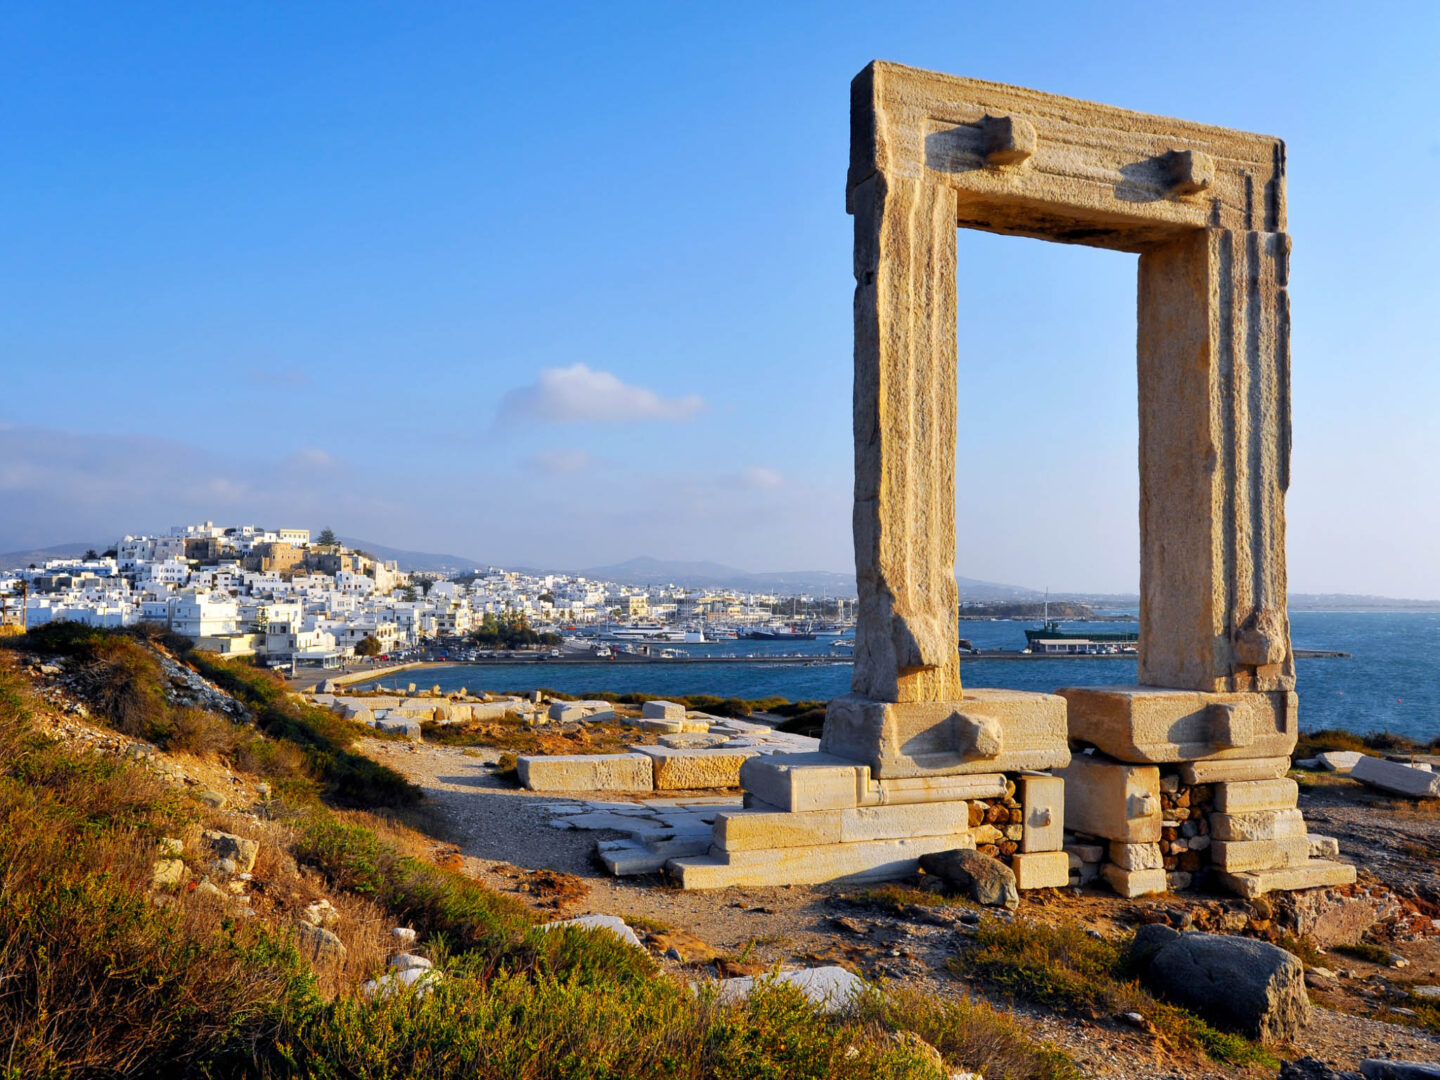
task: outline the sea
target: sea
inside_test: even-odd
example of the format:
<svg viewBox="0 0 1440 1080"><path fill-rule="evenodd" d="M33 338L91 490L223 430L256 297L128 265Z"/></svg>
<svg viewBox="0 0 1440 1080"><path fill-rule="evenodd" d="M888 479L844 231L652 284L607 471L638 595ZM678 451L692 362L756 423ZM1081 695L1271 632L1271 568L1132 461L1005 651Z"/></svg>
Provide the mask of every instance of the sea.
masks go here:
<svg viewBox="0 0 1440 1080"><path fill-rule="evenodd" d="M1440 735L1440 612L1298 611L1290 613L1294 648L1349 653L1343 658L1299 658L1296 662L1301 730L1338 728L1360 733L1388 731L1426 742ZM576 664L525 663L439 666L423 672L423 682L450 691L528 692L541 687L579 696L597 692L638 693L666 696L701 694L751 699L779 696L790 700L825 700L848 692L851 676L849 658L836 656L828 637L808 642L731 641L698 645L666 645L694 656L744 657L744 662L725 664L666 662L650 664L607 662ZM1134 684L1137 675L1134 658L1003 660L961 658L962 681L966 686L1046 691L1072 686ZM962 622L960 633L978 648L1019 650L1025 646L1024 630L1035 622L999 620ZM1061 623L1066 629L1104 631L1138 629L1138 622ZM421 678L417 672L378 682L390 688ZM806 663L775 663L774 656L804 654Z"/></svg>

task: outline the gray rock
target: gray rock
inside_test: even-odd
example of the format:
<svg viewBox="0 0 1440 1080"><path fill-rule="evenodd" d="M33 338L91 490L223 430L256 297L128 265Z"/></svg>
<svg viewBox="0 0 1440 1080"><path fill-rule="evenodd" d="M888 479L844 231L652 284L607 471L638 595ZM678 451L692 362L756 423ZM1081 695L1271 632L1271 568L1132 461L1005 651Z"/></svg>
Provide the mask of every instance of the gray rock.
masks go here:
<svg viewBox="0 0 1440 1080"><path fill-rule="evenodd" d="M1147 949L1158 944L1139 967L1146 980L1164 997L1196 1012L1218 1026L1264 1041L1289 1042L1309 1020L1312 1012L1305 988L1303 965L1295 956L1273 945L1251 939L1196 932L1183 933L1163 943L1164 934L1148 926L1136 942Z"/></svg>
<svg viewBox="0 0 1440 1080"><path fill-rule="evenodd" d="M961 849L922 855L919 863L925 872L940 878L955 889L968 892L971 897L979 903L1011 909L1018 907L1019 897L1014 873L1001 862L972 850Z"/></svg>
<svg viewBox="0 0 1440 1080"><path fill-rule="evenodd" d="M1440 1076L1440 1064L1403 1062L1380 1059L1364 1059L1361 1064L1361 1074L1368 1080L1437 1080Z"/></svg>
<svg viewBox="0 0 1440 1080"><path fill-rule="evenodd" d="M297 943L302 953L308 956L318 968L335 967L343 963L348 952L340 938L330 931L306 922L298 922L296 926L297 932Z"/></svg>
<svg viewBox="0 0 1440 1080"><path fill-rule="evenodd" d="M428 969L433 966L432 961L425 957L411 953L405 952L397 955L389 961L389 966L395 970Z"/></svg>
<svg viewBox="0 0 1440 1080"><path fill-rule="evenodd" d="M155 861L152 866L152 889L171 889L180 885L186 879L186 868L184 862L177 858L167 858Z"/></svg>
<svg viewBox="0 0 1440 1080"><path fill-rule="evenodd" d="M1360 1074L1348 1072L1336 1072L1317 1059L1308 1056L1282 1064L1278 1080L1361 1080Z"/></svg>
<svg viewBox="0 0 1440 1080"><path fill-rule="evenodd" d="M540 929L546 931L570 926L587 929L602 929L611 932L627 943L644 951L644 946L631 928L618 916L592 914L583 917L543 924Z"/></svg>
<svg viewBox="0 0 1440 1080"><path fill-rule="evenodd" d="M202 835L202 839L208 844L216 858L233 860L236 873L249 873L253 870L260 845L257 841L214 830L207 830Z"/></svg>
<svg viewBox="0 0 1440 1080"><path fill-rule="evenodd" d="M864 980L845 969L837 966L829 966L755 977L747 976L721 980L717 985L717 995L720 1000L727 1001L747 997L757 984L781 983L795 986L812 1002L829 1012L843 1012L852 1006L856 997L866 989Z"/></svg>

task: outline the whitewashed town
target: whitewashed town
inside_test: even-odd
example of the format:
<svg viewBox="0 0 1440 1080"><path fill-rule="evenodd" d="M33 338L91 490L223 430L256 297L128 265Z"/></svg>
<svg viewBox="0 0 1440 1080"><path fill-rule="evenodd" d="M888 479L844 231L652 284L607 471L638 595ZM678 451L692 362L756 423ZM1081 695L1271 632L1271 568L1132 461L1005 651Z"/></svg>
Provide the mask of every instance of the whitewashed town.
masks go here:
<svg viewBox="0 0 1440 1080"><path fill-rule="evenodd" d="M633 586L561 574L529 574L492 567L452 577L413 572L341 544L327 529L313 537L310 529L220 525L208 522L173 527L166 535L126 535L110 549L0 572L0 623L30 628L61 620L111 629L150 623L192 640L201 648L228 656L257 655L277 666L336 668L358 657L404 657L415 650L461 639L498 620L535 630L533 645L551 645L606 655L613 650L749 636L777 639L810 635L805 626L784 621L779 611L787 600L777 595L689 589L674 585ZM835 618L824 629L838 630L853 613L853 603L832 599L824 606ZM792 614L810 598L788 598Z"/></svg>

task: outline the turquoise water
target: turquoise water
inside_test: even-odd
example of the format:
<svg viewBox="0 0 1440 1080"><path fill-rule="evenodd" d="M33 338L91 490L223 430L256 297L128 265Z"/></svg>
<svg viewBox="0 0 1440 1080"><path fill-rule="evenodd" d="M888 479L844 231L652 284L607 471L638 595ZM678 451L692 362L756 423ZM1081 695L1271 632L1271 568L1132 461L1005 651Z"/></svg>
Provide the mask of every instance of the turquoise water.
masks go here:
<svg viewBox="0 0 1440 1080"><path fill-rule="evenodd" d="M1354 654L1348 659L1297 659L1297 676L1302 730L1335 727L1361 732L1387 730L1427 741L1440 735L1440 612L1295 612L1291 616L1293 644L1297 649L1336 650ZM596 663L583 665L517 664L439 667L425 673L424 682L450 690L526 691L542 686L573 694L597 691L634 692L663 695L706 694L745 698L780 696L794 700L827 699L849 691L850 663L825 663L829 639L800 643L735 642L682 648L694 655L755 656L753 662L730 665L688 665L681 662L650 665ZM1048 691L1067 686L1134 683L1136 665L1133 659L1065 660L1002 662L962 658L962 678L968 686ZM981 648L1023 648L1026 622L963 622L960 633ZM816 666L765 663L763 655L799 652L817 656ZM1096 630L1126 629L1136 624L1073 624Z"/></svg>

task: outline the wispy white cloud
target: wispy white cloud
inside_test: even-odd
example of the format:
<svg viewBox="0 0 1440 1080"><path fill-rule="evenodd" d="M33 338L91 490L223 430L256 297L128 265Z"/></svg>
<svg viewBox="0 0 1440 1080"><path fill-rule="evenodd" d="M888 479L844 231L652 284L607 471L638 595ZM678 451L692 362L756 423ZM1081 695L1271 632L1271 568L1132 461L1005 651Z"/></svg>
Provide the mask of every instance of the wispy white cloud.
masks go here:
<svg viewBox="0 0 1440 1080"><path fill-rule="evenodd" d="M765 490L779 488L784 482L784 476L778 470L764 466L750 466L741 470L735 479L736 485L742 488L752 490Z"/></svg>
<svg viewBox="0 0 1440 1080"><path fill-rule="evenodd" d="M626 383L612 373L592 369L582 362L567 367L544 369L533 384L511 390L501 400L497 420L502 423L511 418L526 417L553 423L655 419L675 421L687 419L706 407L703 398L694 394L676 398L667 398L650 389Z"/></svg>

